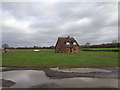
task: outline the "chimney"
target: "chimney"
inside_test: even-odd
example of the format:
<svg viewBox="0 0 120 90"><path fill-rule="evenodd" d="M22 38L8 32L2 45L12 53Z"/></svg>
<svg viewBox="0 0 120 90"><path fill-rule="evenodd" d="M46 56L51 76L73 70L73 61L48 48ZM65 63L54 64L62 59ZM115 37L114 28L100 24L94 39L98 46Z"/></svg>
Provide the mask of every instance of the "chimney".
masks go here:
<svg viewBox="0 0 120 90"><path fill-rule="evenodd" d="M70 36L67 37L70 38Z"/></svg>

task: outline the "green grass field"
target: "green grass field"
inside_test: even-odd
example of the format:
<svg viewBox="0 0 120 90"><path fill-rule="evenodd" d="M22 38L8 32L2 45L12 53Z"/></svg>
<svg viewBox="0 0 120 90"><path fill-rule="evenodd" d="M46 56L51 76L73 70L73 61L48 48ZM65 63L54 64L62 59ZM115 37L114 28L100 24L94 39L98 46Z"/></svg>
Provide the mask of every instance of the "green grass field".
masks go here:
<svg viewBox="0 0 120 90"><path fill-rule="evenodd" d="M118 53L116 52L88 52L82 51L78 53L67 54L59 53L55 53L54 50L41 50L40 52L26 51L13 51L5 53L2 54L2 65L5 66L16 66L33 67L54 67L58 66L71 67L99 67L114 66L118 66Z"/></svg>

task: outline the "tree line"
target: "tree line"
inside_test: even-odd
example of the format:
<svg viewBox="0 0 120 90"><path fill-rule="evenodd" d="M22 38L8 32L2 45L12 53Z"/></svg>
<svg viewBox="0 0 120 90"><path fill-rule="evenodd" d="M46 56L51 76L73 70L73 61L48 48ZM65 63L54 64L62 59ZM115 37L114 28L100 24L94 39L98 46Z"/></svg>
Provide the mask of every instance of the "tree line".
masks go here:
<svg viewBox="0 0 120 90"><path fill-rule="evenodd" d="M94 45L90 45L90 43L88 42L84 45L80 45L80 48L119 48L120 44L120 43L116 42L118 43L112 43L114 42L110 43L102 44ZM2 47L4 49L55 49L55 46L42 47L38 46L28 47L11 47L7 44L3 44Z"/></svg>
<svg viewBox="0 0 120 90"><path fill-rule="evenodd" d="M86 48L119 48L120 44L120 43L109 43L96 45L90 45L90 43L85 43L87 44L81 46L79 47Z"/></svg>
<svg viewBox="0 0 120 90"><path fill-rule="evenodd" d="M2 47L2 49L54 49L55 47L54 46L44 47L37 46L29 47L25 47L27 46L23 47L11 47L7 44L3 44Z"/></svg>

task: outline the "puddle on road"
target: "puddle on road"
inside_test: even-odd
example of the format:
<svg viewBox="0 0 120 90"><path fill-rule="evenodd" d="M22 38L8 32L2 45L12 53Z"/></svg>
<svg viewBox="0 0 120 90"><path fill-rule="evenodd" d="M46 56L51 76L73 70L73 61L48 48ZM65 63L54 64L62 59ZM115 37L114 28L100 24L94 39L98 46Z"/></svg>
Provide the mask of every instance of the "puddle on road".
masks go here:
<svg viewBox="0 0 120 90"><path fill-rule="evenodd" d="M2 72L2 69L6 69L6 67L0 67L0 72Z"/></svg>
<svg viewBox="0 0 120 90"><path fill-rule="evenodd" d="M0 67L0 69L6 69L6 67Z"/></svg>
<svg viewBox="0 0 120 90"><path fill-rule="evenodd" d="M0 87L2 87L2 67L0 67Z"/></svg>
<svg viewBox="0 0 120 90"><path fill-rule="evenodd" d="M104 72L108 73L112 71L100 69L88 68L63 68L57 67L55 68L49 68L52 70L63 72L75 72L84 73L97 72Z"/></svg>
<svg viewBox="0 0 120 90"><path fill-rule="evenodd" d="M48 82L49 79L48 78L43 71L29 70L21 70L17 71L11 71L3 72L2 75L3 77L2 78L6 80L10 80L16 83L13 87L19 87L17 88L21 87L19 88L24 87L22 88L33 86L31 85L42 84Z"/></svg>
<svg viewBox="0 0 120 90"><path fill-rule="evenodd" d="M105 79L91 78L68 78L70 79L66 79L56 80L55 83L66 88L104 88L102 87L107 88L111 88L109 87L114 88L118 88L118 80L116 79Z"/></svg>
<svg viewBox="0 0 120 90"><path fill-rule="evenodd" d="M50 85L53 85L60 86L64 88L85 88L89 87L87 88L100 87L109 87L107 88L112 87L117 88L118 86L118 80L116 79L106 79L90 78L75 78L59 79L51 79L47 77L43 71L31 70L21 70L17 71L9 71L3 72L3 79L8 80L10 80L16 83L13 87L12 85L12 88L27 88L32 86L41 85L45 85L41 87L47 86L44 84L48 84L49 85L51 83L55 83ZM49 89L49 86L48 87Z"/></svg>

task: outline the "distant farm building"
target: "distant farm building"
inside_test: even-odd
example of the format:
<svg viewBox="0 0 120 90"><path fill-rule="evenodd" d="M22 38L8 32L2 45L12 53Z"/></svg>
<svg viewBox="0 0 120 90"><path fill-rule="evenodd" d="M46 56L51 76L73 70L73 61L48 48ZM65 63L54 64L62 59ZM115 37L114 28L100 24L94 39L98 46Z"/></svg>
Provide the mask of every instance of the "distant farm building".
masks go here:
<svg viewBox="0 0 120 90"><path fill-rule="evenodd" d="M59 37L56 44L55 48L55 52L58 53L74 53L79 52L79 45L76 40L72 37L68 37L70 36L66 37Z"/></svg>

